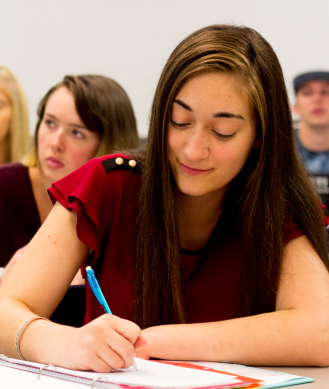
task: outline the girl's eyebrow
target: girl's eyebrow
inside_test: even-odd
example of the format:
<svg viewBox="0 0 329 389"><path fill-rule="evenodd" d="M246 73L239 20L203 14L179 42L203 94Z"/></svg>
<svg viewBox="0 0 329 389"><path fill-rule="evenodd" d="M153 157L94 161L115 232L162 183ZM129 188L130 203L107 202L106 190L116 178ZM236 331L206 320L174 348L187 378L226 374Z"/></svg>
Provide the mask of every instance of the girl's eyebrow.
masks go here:
<svg viewBox="0 0 329 389"><path fill-rule="evenodd" d="M234 118L238 119L245 120L243 116L235 114L228 112L220 112L213 115L214 118Z"/></svg>
<svg viewBox="0 0 329 389"><path fill-rule="evenodd" d="M83 125L82 125L74 123L67 123L67 125L72 126L83 129L88 129ZM57 117L49 113L45 112L44 116L46 116L46 115L51 118L55 120L58 120Z"/></svg>
<svg viewBox="0 0 329 389"><path fill-rule="evenodd" d="M192 108L190 107L182 101L178 99L177 99L173 101L175 102L174 103L178 104L179 105L190 112L193 112Z"/></svg>
<svg viewBox="0 0 329 389"><path fill-rule="evenodd" d="M238 114L234 114L229 112L218 112L213 115L213 118L233 118L238 119L245 120L244 117ZM190 112L193 112L192 108L182 101L178 99L177 99L173 102Z"/></svg>

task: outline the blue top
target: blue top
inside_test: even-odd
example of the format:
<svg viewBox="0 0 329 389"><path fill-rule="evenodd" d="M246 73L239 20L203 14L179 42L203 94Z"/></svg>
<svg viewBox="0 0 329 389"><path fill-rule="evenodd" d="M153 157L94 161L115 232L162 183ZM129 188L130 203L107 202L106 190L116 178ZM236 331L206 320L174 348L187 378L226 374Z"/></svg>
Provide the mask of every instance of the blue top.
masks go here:
<svg viewBox="0 0 329 389"><path fill-rule="evenodd" d="M308 169L310 173L315 174L320 174L329 175L329 150L322 152L315 152L308 149L301 144L299 138L298 134L298 130L295 130L295 139L297 147L297 151L302 160L304 164Z"/></svg>

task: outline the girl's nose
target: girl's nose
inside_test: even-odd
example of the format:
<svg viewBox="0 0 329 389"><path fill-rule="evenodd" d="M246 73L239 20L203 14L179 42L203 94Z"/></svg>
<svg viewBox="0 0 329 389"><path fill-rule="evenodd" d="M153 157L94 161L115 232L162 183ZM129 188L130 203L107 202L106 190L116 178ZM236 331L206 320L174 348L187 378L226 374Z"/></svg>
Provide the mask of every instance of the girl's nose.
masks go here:
<svg viewBox="0 0 329 389"><path fill-rule="evenodd" d="M208 134L201 128L195 128L193 131L189 132L186 142L184 151L187 158L191 161L196 161L206 159L209 155L209 143Z"/></svg>
<svg viewBox="0 0 329 389"><path fill-rule="evenodd" d="M65 133L63 129L62 128L58 128L52 135L53 135L51 140L50 143L51 147L55 150L59 151L63 151L65 148Z"/></svg>

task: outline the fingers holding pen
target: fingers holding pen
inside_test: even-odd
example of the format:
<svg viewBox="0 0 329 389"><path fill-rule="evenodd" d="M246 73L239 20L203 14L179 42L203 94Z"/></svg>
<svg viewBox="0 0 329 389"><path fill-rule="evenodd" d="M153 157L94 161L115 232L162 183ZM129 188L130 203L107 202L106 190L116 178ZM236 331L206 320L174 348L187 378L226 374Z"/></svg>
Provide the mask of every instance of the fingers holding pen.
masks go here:
<svg viewBox="0 0 329 389"><path fill-rule="evenodd" d="M145 348L146 347L148 343L145 337L142 336L144 335L139 335L135 343L134 344L135 349Z"/></svg>
<svg viewBox="0 0 329 389"><path fill-rule="evenodd" d="M87 276L90 287L97 299L104 309L107 314L102 316L88 325L96 325L96 327L101 334L100 338L106 341L99 345L98 354L111 368L127 368L133 364L135 353L135 348L146 346L146 340L141 338L138 342L137 340L141 335L141 329L135 324L130 321L122 319L113 315L94 273L93 269L87 265L86 270ZM102 320L105 324L105 327L97 326Z"/></svg>
<svg viewBox="0 0 329 389"><path fill-rule="evenodd" d="M78 359L74 361L80 365L73 367L80 369L91 369L95 371L106 373L111 371L112 369L127 368L133 364L135 353L135 349L134 345L141 333L140 328L135 324L127 320L121 319L113 315L109 315L105 314L81 328L77 329L78 346L79 350ZM146 343L142 341L142 344Z"/></svg>
<svg viewBox="0 0 329 389"><path fill-rule="evenodd" d="M135 349L134 345L137 339L141 333L141 329L134 323L130 321L123 319L113 315L109 318L108 315L104 315L111 323L112 328L114 331L109 332L107 336L107 343L113 352L117 353L122 362L121 364L117 358L113 359L112 366L114 369L121 368L126 368L130 367L133 363L134 358L135 354ZM111 353L107 353L104 355L108 355Z"/></svg>

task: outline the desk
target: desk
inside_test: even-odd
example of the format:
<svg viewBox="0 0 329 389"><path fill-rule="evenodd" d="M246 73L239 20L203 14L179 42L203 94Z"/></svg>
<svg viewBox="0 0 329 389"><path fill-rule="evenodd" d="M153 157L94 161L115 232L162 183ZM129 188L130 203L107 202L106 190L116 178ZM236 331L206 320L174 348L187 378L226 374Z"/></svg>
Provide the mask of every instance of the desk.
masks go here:
<svg viewBox="0 0 329 389"><path fill-rule="evenodd" d="M20 388L29 389L89 389L89 386L43 376L38 381L36 374L27 373L22 371L1 366L0 367L0 389L16 389ZM285 372L287 373L314 378L315 382L311 383L289 386L286 388L297 389L329 389L329 367L322 368L312 367L261 367L259 368L275 371Z"/></svg>
<svg viewBox="0 0 329 389"><path fill-rule="evenodd" d="M259 367L266 369L276 371L284 372L297 375L313 378L315 379L315 382L293 386L287 387L293 389L306 389L310 388L315 389L329 389L329 367L322 367L324 368L318 367Z"/></svg>

